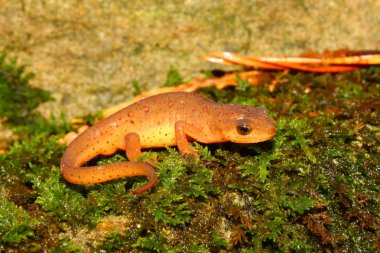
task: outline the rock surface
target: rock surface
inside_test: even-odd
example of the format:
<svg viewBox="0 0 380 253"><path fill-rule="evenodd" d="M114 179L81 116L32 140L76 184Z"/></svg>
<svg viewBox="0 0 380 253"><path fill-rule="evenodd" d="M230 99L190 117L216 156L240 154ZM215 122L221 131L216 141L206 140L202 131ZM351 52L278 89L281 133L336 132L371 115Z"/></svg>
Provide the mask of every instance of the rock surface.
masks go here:
<svg viewBox="0 0 380 253"><path fill-rule="evenodd" d="M0 0L0 50L6 50L9 54L19 57L21 63L26 64L29 70L37 73L32 84L53 92L55 101L44 104L40 109L44 115L64 113L69 117L91 113L125 100L133 91L131 82L136 79L144 90L163 85L170 66L176 67L188 82L193 76L199 76L201 70L219 68L219 66L200 61L197 56L213 51L220 50L253 55L296 55L305 50L317 50L346 48L355 49L379 49L380 39L380 15L375 15L374 10L380 10L380 1L321 0L317 1L277 1L240 1L236 0L204 1L189 0L185 1L101 1L97 0L81 1L34 0L12 1Z"/></svg>

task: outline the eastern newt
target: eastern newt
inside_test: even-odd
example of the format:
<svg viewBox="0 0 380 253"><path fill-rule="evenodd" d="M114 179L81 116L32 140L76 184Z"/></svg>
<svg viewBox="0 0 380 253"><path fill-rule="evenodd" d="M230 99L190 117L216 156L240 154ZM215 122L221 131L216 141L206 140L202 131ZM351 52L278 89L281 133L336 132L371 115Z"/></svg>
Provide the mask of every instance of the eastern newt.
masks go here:
<svg viewBox="0 0 380 253"><path fill-rule="evenodd" d="M203 143L219 143L229 141L239 143L256 143L271 139L277 130L263 107L255 107L233 104L218 104L198 94L182 92L173 92L152 96L135 103L100 121L82 133L68 146L61 159L61 173L66 180L74 184L91 184L103 182L123 177L144 176L148 177L148 182L134 190L132 194L140 194L153 187L157 181L155 170L149 164L142 162L137 162L137 158L141 155L141 148L150 148L172 146L177 145L181 155L188 154L197 156L196 150L188 144L193 140ZM129 162L118 162L100 166L81 167L86 163L98 155L109 155L114 153L118 150L125 150Z"/></svg>

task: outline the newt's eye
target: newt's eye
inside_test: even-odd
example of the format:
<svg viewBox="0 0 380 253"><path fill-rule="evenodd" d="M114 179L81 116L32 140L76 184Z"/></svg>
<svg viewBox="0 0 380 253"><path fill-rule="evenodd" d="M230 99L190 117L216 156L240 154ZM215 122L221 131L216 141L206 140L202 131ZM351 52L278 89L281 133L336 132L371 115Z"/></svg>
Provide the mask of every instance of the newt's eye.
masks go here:
<svg viewBox="0 0 380 253"><path fill-rule="evenodd" d="M242 118L241 118L237 120L236 125L238 134L243 135L247 135L251 133L252 129L250 126L250 124L249 120Z"/></svg>
<svg viewBox="0 0 380 253"><path fill-rule="evenodd" d="M246 124L242 125L238 125L237 127L237 130L240 135L249 135L247 134L251 133L252 129L247 125Z"/></svg>

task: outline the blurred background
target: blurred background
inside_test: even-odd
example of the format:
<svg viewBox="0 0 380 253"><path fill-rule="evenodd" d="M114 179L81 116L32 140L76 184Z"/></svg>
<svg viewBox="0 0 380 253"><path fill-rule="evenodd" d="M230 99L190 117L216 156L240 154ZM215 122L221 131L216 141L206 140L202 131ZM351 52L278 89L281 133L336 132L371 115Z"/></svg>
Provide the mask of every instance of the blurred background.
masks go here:
<svg viewBox="0 0 380 253"><path fill-rule="evenodd" d="M0 50L5 50L11 56L17 56L20 64L25 64L28 70L37 74L32 81L32 85L48 90L53 94L55 100L42 105L39 109L45 116L64 112L69 118L95 112L100 109L109 107L125 100L133 93L132 82L137 81L143 91L162 85L165 81L168 70L173 67L179 71L186 81L201 75L201 71L221 68L221 66L201 61L198 57L213 51L230 51L243 54L260 56L297 55L306 50L322 51L326 49L333 50L344 48L355 50L380 50L380 1L372 0L353 1L345 0L324 0L316 1L308 0L270 1L264 0L248 1L230 0L208 1L193 0L181 1L144 1L139 0L121 1L108 1L94 0L80 1L34 0L12 1L0 0Z"/></svg>

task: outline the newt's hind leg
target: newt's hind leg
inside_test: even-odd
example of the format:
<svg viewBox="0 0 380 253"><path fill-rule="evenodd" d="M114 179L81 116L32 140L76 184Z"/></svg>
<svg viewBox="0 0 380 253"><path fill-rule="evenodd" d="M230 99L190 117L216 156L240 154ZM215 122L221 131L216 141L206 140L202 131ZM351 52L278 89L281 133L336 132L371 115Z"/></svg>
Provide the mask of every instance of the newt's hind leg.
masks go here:
<svg viewBox="0 0 380 253"><path fill-rule="evenodd" d="M133 171L131 174L139 175L146 176L149 181L143 185L139 187L132 192L134 194L140 194L150 189L156 184L158 180L154 168L146 163L137 162L137 159L142 155L141 148L141 143L138 134L134 133L128 133L124 138L126 146L126 155L129 160L133 162L127 162L133 169Z"/></svg>
<svg viewBox="0 0 380 253"><path fill-rule="evenodd" d="M145 184L139 187L132 192L134 194L140 194L146 191L154 186L158 182L157 176L155 172L154 167L156 167L156 161L148 160L144 166L136 167L136 174L140 173L143 175L148 177L149 181ZM128 133L124 138L126 149L125 149L128 160L131 161L136 162L142 154L141 149L142 148L139 136L137 133ZM142 163L137 162L138 165Z"/></svg>
<svg viewBox="0 0 380 253"><path fill-rule="evenodd" d="M133 133L128 133L124 138L126 149L125 149L128 160L133 161L137 161L140 156L144 154L141 151L142 146L141 145L140 139L138 134L131 132ZM143 161L154 167L157 167L157 160L155 159L150 158Z"/></svg>
<svg viewBox="0 0 380 253"><path fill-rule="evenodd" d="M142 154L141 149L141 145L139 135L135 133L128 133L124 138L126 149L125 149L128 160L133 161L137 161L137 160L141 155Z"/></svg>

